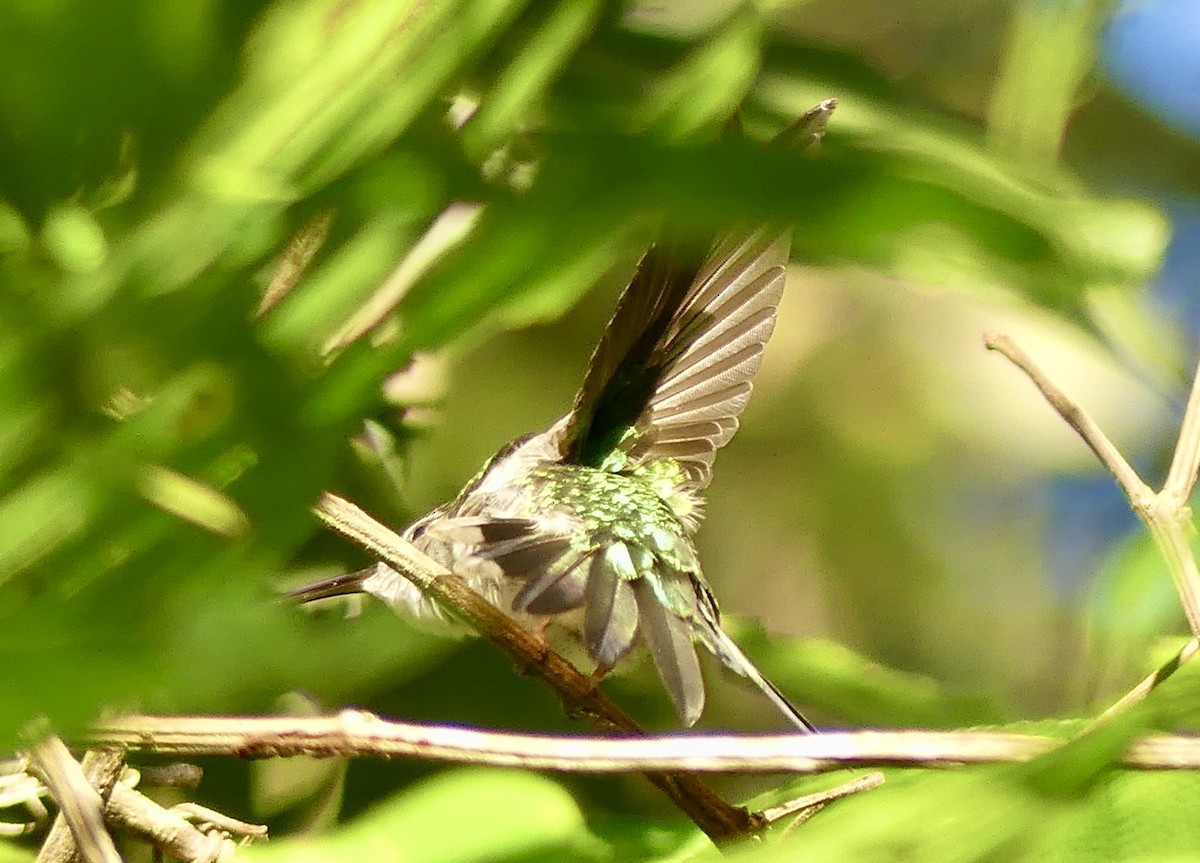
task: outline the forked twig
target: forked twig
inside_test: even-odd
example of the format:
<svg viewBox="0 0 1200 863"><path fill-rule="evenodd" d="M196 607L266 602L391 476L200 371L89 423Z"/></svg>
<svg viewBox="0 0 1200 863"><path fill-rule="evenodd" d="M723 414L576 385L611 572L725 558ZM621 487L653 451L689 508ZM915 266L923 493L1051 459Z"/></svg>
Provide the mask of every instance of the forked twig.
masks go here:
<svg viewBox="0 0 1200 863"><path fill-rule="evenodd" d="M1135 512L1147 527L1173 579L1193 635L1173 659L1141 682L1101 715L1100 721L1139 701L1195 654L1200 644L1200 571L1188 541L1194 530L1191 511L1187 504L1200 468L1200 368L1195 376L1167 479L1161 491L1156 493L1143 481L1085 411L1059 388L1012 339L1004 335L988 334L983 338L987 347L1000 353L1025 372L1049 403L1080 436L1122 488Z"/></svg>

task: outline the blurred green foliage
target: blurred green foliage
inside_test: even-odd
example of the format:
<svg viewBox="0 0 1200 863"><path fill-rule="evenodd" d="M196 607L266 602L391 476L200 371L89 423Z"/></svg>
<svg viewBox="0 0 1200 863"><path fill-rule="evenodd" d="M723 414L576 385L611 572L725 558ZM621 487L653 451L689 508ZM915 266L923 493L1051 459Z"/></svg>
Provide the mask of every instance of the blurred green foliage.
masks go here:
<svg viewBox="0 0 1200 863"><path fill-rule="evenodd" d="M943 40L906 81L873 35L874 3L844 3L847 24L831 27L828 4L619 4L361 0L37 2L0 2L0 659L0 739L42 713L70 735L107 707L163 711L269 711L286 691L305 690L329 707L353 703L401 716L526 729L572 729L550 698L482 645L427 638L374 607L354 622L299 613L274 601L280 585L364 560L319 530L308 508L323 489L338 489L399 524L457 487L492 449L564 410L612 297L593 295L556 326L497 338L497 332L560 319L595 283L620 283L661 219L708 230L738 219L772 217L796 224L795 259L837 273L875 273L827 306L781 322L778 351L800 359L762 384L745 429L718 469L704 555L729 609L772 614L769 624L826 641L738 633L775 681L827 724L952 726L999 722L1017 708L1077 712L1088 705L1062 694L1078 681L1079 628L1037 593L1038 573L1015 571L985 550L1030 541L1007 520L951 528L954 458L964 452L937 393L945 374L885 340L890 298L913 284L1036 312L1078 334L1124 339L1096 309L1097 289L1129 293L1158 265L1168 226L1147 203L1103 197L1056 161L1086 75L1100 4L1079 3L1041 27L1042 3L1018 3L1011 29L971 25L1005 20L1007 5L933 3L910 24ZM1193 777L1113 773L1058 793L1028 767L894 775L886 788L833 807L784 844L746 847L745 857L822 859L1155 859L1194 848ZM587 780L364 763L348 772L343 827L329 838L283 842L254 853L274 859L507 859L667 859L703 845L637 778ZM424 264L372 337L327 356L321 353L447 208L460 201L483 206L460 242ZM818 159L791 159L755 143L830 94L842 102ZM262 317L255 312L291 236L326 218L329 231L294 291ZM449 358L458 370L445 397L386 395L417 351ZM1004 70L990 107L952 71L981 29ZM663 697L644 668L611 685L649 725L672 727ZM761 726L772 721L753 697L726 685L712 698L711 725ZM245 802L245 771L213 763L201 795L234 814ZM811 320L840 315L859 323L807 353L793 344ZM1121 641L1107 687L1119 689L1153 631ZM947 586L952 560L978 563L979 599ZM717 135L739 105L745 140ZM460 131L446 117L468 102L479 110ZM349 445L371 418L377 446ZM443 423L420 423L430 401L444 405ZM997 509L1013 491L995 476Z"/></svg>

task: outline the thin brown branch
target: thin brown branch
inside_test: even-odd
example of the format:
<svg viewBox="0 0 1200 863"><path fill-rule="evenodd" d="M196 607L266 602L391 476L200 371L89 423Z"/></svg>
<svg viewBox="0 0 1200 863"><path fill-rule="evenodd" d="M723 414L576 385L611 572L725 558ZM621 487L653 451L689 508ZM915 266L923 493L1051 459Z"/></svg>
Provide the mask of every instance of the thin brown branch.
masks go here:
<svg viewBox="0 0 1200 863"><path fill-rule="evenodd" d="M30 767L46 785L58 806L65 827L51 833L38 855L36 863L67 863L79 856L90 863L121 863L121 858L106 828L103 815L104 801L85 773L84 768L74 759L61 739L44 733L30 747ZM92 762L92 771L103 780L109 779L112 755L103 755Z"/></svg>
<svg viewBox="0 0 1200 863"><path fill-rule="evenodd" d="M585 675L477 593L460 578L421 553L402 538L341 497L326 493L314 508L318 517L335 531L363 547L402 574L510 657L521 671L539 679L557 695L570 715L581 715L600 731L628 734L643 734L638 725ZM766 824L745 809L731 804L694 776L684 773L650 772L646 776L718 844L761 829Z"/></svg>
<svg viewBox="0 0 1200 863"><path fill-rule="evenodd" d="M332 717L293 717L123 716L103 722L90 733L93 742L162 754L185 755L233 755L250 758L308 756L408 757L434 761L582 773L622 773L644 771L742 772L821 772L842 767L898 764L923 765L1023 762L1051 751L1064 742L1053 737L999 732L858 731L812 735L669 735L613 738L522 734L390 721L365 712L346 711ZM1150 736L1134 742L1119 763L1125 767L1149 770L1200 769L1200 736Z"/></svg>
<svg viewBox="0 0 1200 863"><path fill-rule="evenodd" d="M109 797L124 768L124 752L117 747L104 747L87 751L81 763L84 776L100 796L102 802L105 806ZM56 817L38 855L38 863L56 863L60 861L75 863L83 858L76 844L70 827L64 814L60 812Z"/></svg>

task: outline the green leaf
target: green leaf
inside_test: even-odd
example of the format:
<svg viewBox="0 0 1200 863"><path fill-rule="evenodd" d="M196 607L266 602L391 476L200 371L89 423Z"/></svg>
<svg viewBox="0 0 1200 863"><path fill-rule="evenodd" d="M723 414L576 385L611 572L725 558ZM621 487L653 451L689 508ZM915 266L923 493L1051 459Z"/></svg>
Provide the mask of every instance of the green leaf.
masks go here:
<svg viewBox="0 0 1200 863"><path fill-rule="evenodd" d="M47 214L41 230L41 245L46 255L62 269L74 273L91 273L100 268L106 260L108 249L102 228L88 211L77 205L67 205L57 206Z"/></svg>
<svg viewBox="0 0 1200 863"><path fill-rule="evenodd" d="M851 860L869 863L906 859L945 863L1001 859L1008 861L1054 861L1058 863L1159 860L1194 851L1200 832L1189 806L1178 804L1196 794L1200 784L1191 773L1113 771L1101 776L1086 789L1065 797L1047 797L1029 788L1012 767L991 767L940 771L889 771L885 785L831 805L796 830L789 838L737 854L734 859L764 861L804 859L810 863Z"/></svg>
<svg viewBox="0 0 1200 863"><path fill-rule="evenodd" d="M769 70L756 95L779 117L794 116L824 98L839 96L839 106L830 124L825 160L835 155L858 177L850 196L842 200L833 220L815 219L798 232L797 246L818 260L864 260L921 283L991 292L999 288L1018 291L1034 302L1082 316L1085 292L1089 287L1132 286L1149 276L1157 267L1169 238L1169 224L1160 212L1143 202L1126 199L1107 200L1089 195L1068 175L1041 167L1034 170L989 151L979 135L945 120L908 112L872 93L842 90L837 84Z"/></svg>
<svg viewBox="0 0 1200 863"><path fill-rule="evenodd" d="M248 855L253 860L319 861L392 859L399 855L413 863L469 863L473 861L538 859L553 851L570 854L573 859L605 859L603 846L587 832L577 804L561 786L547 778L514 771L465 769L450 772L426 781L323 839L286 840L254 848Z"/></svg>

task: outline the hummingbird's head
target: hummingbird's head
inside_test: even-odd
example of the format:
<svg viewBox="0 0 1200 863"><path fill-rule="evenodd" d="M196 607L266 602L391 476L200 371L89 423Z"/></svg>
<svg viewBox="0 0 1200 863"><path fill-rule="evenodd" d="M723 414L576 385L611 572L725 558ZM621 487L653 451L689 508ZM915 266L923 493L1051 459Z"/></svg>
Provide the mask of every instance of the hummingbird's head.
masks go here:
<svg viewBox="0 0 1200 863"><path fill-rule="evenodd" d="M557 443L559 423L544 432L524 435L506 444L490 458L463 492L463 497L476 494L496 494L519 485L524 477L539 465L561 461L561 453Z"/></svg>

